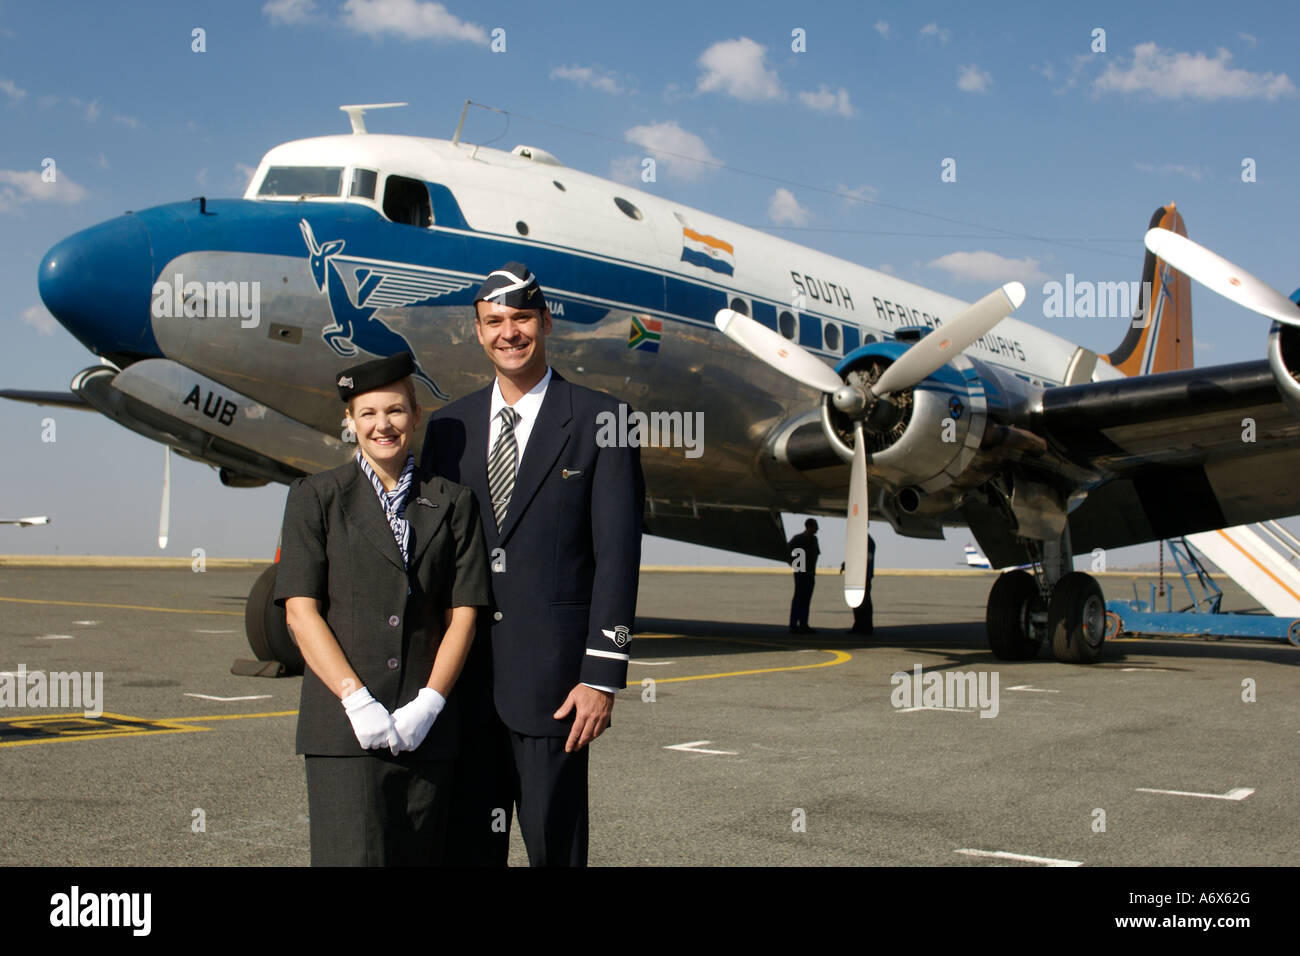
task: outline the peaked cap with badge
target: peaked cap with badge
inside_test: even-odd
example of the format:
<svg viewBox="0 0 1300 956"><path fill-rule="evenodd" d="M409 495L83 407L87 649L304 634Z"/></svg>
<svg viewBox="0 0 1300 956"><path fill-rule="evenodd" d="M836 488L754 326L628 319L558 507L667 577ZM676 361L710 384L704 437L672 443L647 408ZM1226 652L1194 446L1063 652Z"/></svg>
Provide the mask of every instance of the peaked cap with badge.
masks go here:
<svg viewBox="0 0 1300 956"><path fill-rule="evenodd" d="M344 369L335 380L342 401L347 402L354 396L378 389L412 375L415 370L415 364L410 352L402 352L395 355L370 361Z"/></svg>
<svg viewBox="0 0 1300 956"><path fill-rule="evenodd" d="M537 279L524 263L510 262L490 273L475 295L474 304L481 300L517 309L536 309L540 311L546 308L546 302Z"/></svg>

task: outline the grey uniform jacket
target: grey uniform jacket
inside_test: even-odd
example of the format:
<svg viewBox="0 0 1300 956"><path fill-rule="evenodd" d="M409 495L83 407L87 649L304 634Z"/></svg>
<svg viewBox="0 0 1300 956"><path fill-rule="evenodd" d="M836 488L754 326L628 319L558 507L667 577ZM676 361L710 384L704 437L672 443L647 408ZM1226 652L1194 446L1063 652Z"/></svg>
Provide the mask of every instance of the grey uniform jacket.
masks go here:
<svg viewBox="0 0 1300 956"><path fill-rule="evenodd" d="M486 554L477 505L470 489L417 470L404 512L410 526L409 573L404 569L401 554L372 484L353 460L342 466L293 482L286 503L274 600L282 606L288 597L303 596L320 599L323 616L361 682L390 712L413 699L429 678L445 627L445 610L460 606L487 606L490 602ZM308 668L304 673L297 736L298 754L345 756L364 755L338 697ZM460 716L455 689L423 744L412 755L416 760L454 757Z"/></svg>

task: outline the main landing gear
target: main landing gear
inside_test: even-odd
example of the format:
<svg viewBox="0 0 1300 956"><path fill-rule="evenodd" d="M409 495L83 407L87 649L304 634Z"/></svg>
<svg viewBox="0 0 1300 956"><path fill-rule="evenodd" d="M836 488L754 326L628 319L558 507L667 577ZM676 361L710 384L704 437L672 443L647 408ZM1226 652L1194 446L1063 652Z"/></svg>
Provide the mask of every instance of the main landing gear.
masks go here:
<svg viewBox="0 0 1300 956"><path fill-rule="evenodd" d="M1026 660L1035 658L1045 640L1050 641L1053 655L1062 662L1092 663L1100 657L1104 641L1106 608L1101 589L1092 575L1072 570L1067 536L1053 547L1044 542L1032 575L1023 570L1006 571L996 581L989 595L986 612L986 627L989 644L994 655L1003 660Z"/></svg>

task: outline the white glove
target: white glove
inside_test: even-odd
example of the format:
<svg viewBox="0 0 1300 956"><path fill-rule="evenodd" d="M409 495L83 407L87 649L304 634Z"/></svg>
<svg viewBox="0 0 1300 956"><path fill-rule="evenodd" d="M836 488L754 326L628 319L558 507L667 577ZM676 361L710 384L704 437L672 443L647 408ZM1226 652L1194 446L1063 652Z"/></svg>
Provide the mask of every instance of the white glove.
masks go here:
<svg viewBox="0 0 1300 956"><path fill-rule="evenodd" d="M394 755L400 752L415 750L421 745L446 702L444 697L434 689L426 687L421 689L413 700L399 708L392 714L397 740L396 745L390 745L390 750Z"/></svg>
<svg viewBox="0 0 1300 956"><path fill-rule="evenodd" d="M385 707L373 698L367 688L365 686L341 699L359 745L366 749L374 749L393 744L398 740L393 719Z"/></svg>

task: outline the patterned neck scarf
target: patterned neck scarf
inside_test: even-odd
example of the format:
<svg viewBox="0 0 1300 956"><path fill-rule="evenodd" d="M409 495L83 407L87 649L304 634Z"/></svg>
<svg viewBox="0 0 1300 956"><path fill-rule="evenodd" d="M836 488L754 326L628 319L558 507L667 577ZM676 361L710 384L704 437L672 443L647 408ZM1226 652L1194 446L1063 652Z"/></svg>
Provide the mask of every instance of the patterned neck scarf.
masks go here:
<svg viewBox="0 0 1300 956"><path fill-rule="evenodd" d="M354 456L362 471L370 481L376 492L400 551L404 567L408 565L410 536L410 527L404 516L406 501L412 486L415 468L414 455L408 454L405 466L396 486L392 492L386 492L382 481L359 449Z"/></svg>

